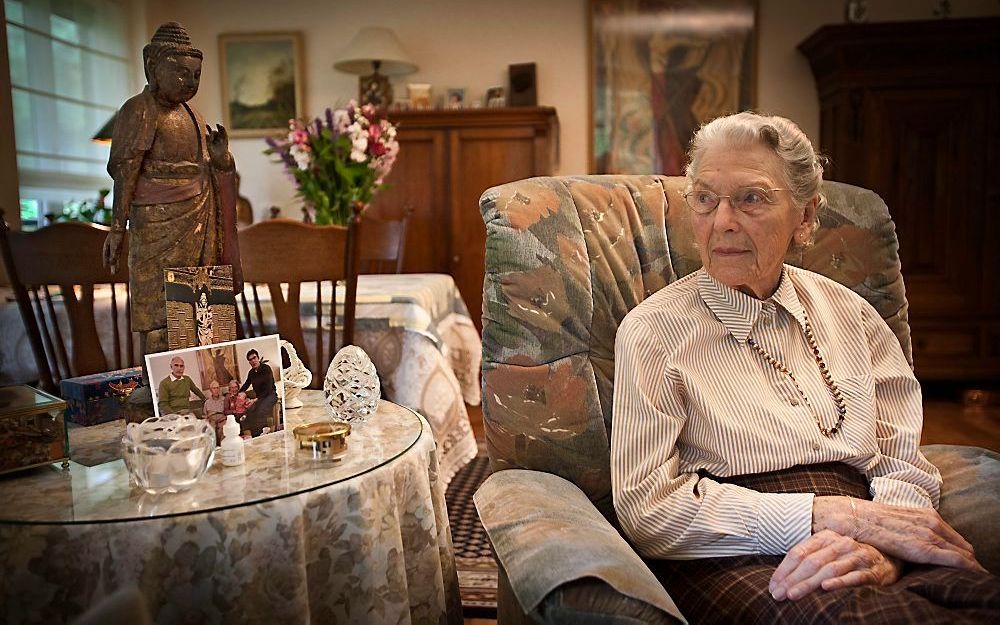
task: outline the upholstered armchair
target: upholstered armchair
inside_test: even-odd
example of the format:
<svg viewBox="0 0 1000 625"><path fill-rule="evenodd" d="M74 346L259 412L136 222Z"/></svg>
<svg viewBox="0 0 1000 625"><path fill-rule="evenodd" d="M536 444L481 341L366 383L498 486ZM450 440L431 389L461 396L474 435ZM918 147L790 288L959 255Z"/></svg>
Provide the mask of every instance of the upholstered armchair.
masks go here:
<svg viewBox="0 0 1000 625"><path fill-rule="evenodd" d="M610 445L615 329L628 311L652 293L700 266L682 196L684 178L656 176L582 176L528 179L488 189L480 199L487 232L483 324L483 405L487 446L494 473L475 495L476 505L496 553L500 570L499 621L671 623L683 620L669 596L619 531L611 496ZM884 202L872 191L830 181L823 186L830 204L819 216L821 226L814 245L786 260L839 281L869 300L896 334L908 360L911 354L906 301L894 226ZM1000 511L1000 455L980 448L933 445L921 449L941 469L944 479L941 514L975 545L980 561L993 572L1000 572L1000 540L991 528Z"/></svg>

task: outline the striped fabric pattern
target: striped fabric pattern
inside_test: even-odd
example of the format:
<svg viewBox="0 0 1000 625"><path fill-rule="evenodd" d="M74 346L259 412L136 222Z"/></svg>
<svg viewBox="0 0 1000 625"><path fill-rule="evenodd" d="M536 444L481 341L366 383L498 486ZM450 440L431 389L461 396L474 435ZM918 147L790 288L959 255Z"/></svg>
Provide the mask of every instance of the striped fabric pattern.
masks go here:
<svg viewBox="0 0 1000 625"><path fill-rule="evenodd" d="M852 291L818 274L786 265L776 293L763 302L719 283L701 269L650 296L623 320L617 336L611 463L615 508L623 529L644 557L682 559L751 554L781 554L811 534L812 493L763 493L699 476L697 471L723 477L776 471L799 465L844 462L869 478L871 498L882 503L913 507L937 506L940 474L918 451L922 417L920 389L895 337L875 310ZM824 359L845 398L848 414L842 430L829 438L820 433L815 418L789 377L775 369L745 343L749 336L790 369L819 418L827 428L836 422L837 409L803 333L807 317Z"/></svg>

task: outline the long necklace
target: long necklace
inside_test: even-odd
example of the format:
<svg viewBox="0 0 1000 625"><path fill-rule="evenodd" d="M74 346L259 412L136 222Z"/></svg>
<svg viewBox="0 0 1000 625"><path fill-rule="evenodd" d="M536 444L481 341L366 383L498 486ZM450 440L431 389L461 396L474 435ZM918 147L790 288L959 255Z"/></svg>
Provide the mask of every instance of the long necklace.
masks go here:
<svg viewBox="0 0 1000 625"><path fill-rule="evenodd" d="M818 412L814 408L793 374L783 363L779 361L762 348L753 338L748 337L746 343L759 354L777 371L788 376L811 413L820 432L825 436L829 437L841 430L846 417L846 404L839 388L833 379L822 357L810 324L807 317L804 317L804 330L807 342L814 356L822 377L832 396L838 412L837 422L829 429L821 423Z"/></svg>

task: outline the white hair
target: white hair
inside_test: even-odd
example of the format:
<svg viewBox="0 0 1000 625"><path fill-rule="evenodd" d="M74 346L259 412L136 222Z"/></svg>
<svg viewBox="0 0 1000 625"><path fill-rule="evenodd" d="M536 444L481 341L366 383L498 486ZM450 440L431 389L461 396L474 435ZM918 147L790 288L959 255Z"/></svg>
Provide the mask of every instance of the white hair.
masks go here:
<svg viewBox="0 0 1000 625"><path fill-rule="evenodd" d="M779 116L768 116L749 111L739 113L717 118L701 126L694 136L690 145L685 173L690 183L698 176L702 158L708 149L713 147L736 148L752 145L762 145L770 149L781 161L783 182L791 192L795 205L802 208L818 196L817 214L827 201L821 190L825 158L818 155L812 143L803 131L794 122ZM818 227L818 220L813 221L811 235Z"/></svg>

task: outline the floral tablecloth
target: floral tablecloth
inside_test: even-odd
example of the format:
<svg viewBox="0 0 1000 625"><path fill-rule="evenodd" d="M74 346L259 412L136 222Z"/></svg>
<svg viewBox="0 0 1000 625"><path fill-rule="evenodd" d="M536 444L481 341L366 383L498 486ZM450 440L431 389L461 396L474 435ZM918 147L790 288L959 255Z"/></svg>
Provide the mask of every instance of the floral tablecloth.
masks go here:
<svg viewBox="0 0 1000 625"><path fill-rule="evenodd" d="M123 586L137 585L155 623L461 623L462 616L438 453L426 421L414 413L383 401L379 412L351 433L347 457L339 461L313 459L310 451L298 450L290 429L248 443L247 463L238 467L215 466L188 492L153 497L131 488L120 460L90 469L74 463L68 472L55 465L0 479L0 623L45 623L69 621ZM290 413L288 425L325 416L320 391L303 392L306 408Z"/></svg>
<svg viewBox="0 0 1000 625"><path fill-rule="evenodd" d="M359 276L355 342L369 354L378 370L385 398L419 412L428 419L439 447L440 470L445 483L478 453L465 404L477 405L480 401L479 373L481 357L480 338L452 277L445 274L393 274ZM0 289L0 385L26 383L37 379L37 372L29 343L10 289ZM302 294L302 316L307 344L311 344L310 323L315 324L315 293L305 288ZM95 292L97 324L102 330L111 326L101 322L109 316L110 288ZM265 299L261 301L266 313L270 303ZM330 302L330 293L323 293L324 301ZM106 347L112 344L110 338L102 342ZM70 336L66 326L62 336Z"/></svg>

